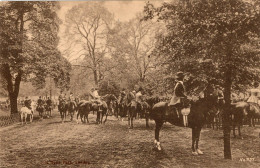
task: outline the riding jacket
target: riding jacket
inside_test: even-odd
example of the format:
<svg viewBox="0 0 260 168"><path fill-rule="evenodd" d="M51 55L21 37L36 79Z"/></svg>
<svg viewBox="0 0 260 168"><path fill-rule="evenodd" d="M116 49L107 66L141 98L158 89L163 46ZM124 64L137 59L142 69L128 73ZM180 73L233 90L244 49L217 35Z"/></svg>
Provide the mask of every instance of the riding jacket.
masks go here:
<svg viewBox="0 0 260 168"><path fill-rule="evenodd" d="M181 98L187 97L185 94L185 89L182 81L178 81L175 86L174 91L174 93L170 101L169 105L175 105L179 103L181 103Z"/></svg>

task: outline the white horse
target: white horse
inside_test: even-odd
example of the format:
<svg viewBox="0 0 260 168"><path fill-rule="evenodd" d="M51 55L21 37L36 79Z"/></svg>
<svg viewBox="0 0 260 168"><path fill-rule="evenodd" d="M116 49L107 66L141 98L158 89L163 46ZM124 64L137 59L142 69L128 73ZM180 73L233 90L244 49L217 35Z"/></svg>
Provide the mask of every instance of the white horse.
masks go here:
<svg viewBox="0 0 260 168"><path fill-rule="evenodd" d="M31 110L26 107L22 107L20 111L21 112L20 116L21 114L21 121L23 126L23 117L25 121L25 125L27 123L26 119L27 121L27 115L31 116L30 117L30 122L34 121L33 120L33 110Z"/></svg>
<svg viewBox="0 0 260 168"><path fill-rule="evenodd" d="M34 114L36 111L36 107L37 105L35 101L32 101L31 105L32 111Z"/></svg>

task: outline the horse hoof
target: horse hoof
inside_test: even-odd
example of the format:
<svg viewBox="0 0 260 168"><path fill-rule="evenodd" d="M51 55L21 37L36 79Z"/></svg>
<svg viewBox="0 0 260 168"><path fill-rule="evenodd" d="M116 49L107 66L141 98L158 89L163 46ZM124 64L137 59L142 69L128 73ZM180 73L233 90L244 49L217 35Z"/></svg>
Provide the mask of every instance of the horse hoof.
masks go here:
<svg viewBox="0 0 260 168"><path fill-rule="evenodd" d="M203 153L200 149L196 149L198 150L196 151L199 155L203 155Z"/></svg>
<svg viewBox="0 0 260 168"><path fill-rule="evenodd" d="M198 156L196 155L198 155L197 151L193 152L192 151L192 155Z"/></svg>

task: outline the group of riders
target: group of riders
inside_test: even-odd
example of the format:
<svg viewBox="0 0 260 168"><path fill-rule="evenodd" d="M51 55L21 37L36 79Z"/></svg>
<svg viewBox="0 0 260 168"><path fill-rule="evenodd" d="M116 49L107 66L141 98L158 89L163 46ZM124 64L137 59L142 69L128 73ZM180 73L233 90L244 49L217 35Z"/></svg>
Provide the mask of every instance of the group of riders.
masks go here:
<svg viewBox="0 0 260 168"><path fill-rule="evenodd" d="M41 97L40 95L36 103L33 100L29 99L26 95L24 102L23 100L23 105L29 109L32 110L33 107L31 107L35 104L37 112L38 111L40 111L42 109L51 110L53 105L53 103L51 99L50 98L49 96L47 99L47 100L42 99L42 95Z"/></svg>
<svg viewBox="0 0 260 168"><path fill-rule="evenodd" d="M175 113L179 118L181 115L181 110L186 107L185 103L187 99L186 91L183 82L185 76L183 72L178 72L176 75L176 84L174 88L174 93L168 104L169 110L166 111L166 117L170 117ZM127 94L126 88L121 90L118 100L118 104L124 104L127 106L134 105L137 109L142 110L145 97L144 99L144 91L142 87L137 87L132 91L127 92L132 98L130 102L126 102ZM259 110L260 103L259 96L260 91L258 88L259 84L255 82L254 88L250 90L250 96L247 101L249 103L256 107L255 108ZM211 96L214 91L219 100L224 100L223 92L218 85L212 86L213 85L208 85L203 93L202 97L206 98ZM76 107L80 100L78 96L75 98L72 92L70 93L68 101L65 93L64 95L62 90L58 98L59 102L58 108L62 101L69 102L73 103ZM90 94L89 102L90 101L99 105L102 104L102 97L98 93L98 88L92 88ZM49 97L45 102L40 96L37 101L37 105L36 109L44 106L51 107L52 105L52 101ZM31 100L26 97L24 104L27 108L31 109Z"/></svg>

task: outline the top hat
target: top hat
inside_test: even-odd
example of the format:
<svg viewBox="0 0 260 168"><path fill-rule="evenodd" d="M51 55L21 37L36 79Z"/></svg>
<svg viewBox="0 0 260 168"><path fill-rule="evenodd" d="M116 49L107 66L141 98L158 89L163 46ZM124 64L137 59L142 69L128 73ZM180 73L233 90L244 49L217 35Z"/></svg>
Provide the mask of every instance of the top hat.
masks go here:
<svg viewBox="0 0 260 168"><path fill-rule="evenodd" d="M176 77L176 79L181 79L185 76L183 72L177 72Z"/></svg>

